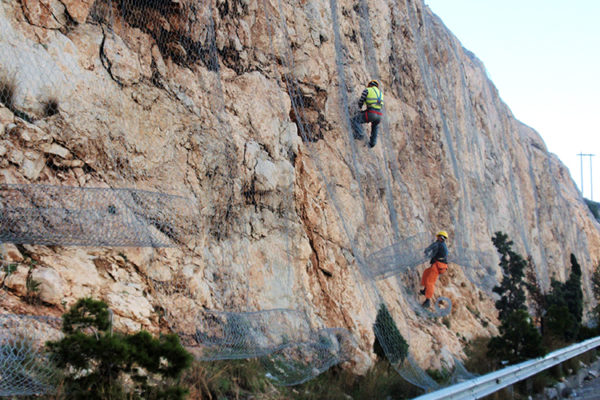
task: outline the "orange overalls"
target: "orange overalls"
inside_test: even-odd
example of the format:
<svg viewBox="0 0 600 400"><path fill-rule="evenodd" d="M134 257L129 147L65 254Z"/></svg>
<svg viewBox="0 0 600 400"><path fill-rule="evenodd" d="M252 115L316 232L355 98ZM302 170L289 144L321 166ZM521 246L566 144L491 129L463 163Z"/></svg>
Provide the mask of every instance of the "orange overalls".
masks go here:
<svg viewBox="0 0 600 400"><path fill-rule="evenodd" d="M440 261L435 261L431 266L424 271L422 276L421 285L425 287L425 297L430 300L433 296L435 284L439 275L445 273L448 267L447 264Z"/></svg>

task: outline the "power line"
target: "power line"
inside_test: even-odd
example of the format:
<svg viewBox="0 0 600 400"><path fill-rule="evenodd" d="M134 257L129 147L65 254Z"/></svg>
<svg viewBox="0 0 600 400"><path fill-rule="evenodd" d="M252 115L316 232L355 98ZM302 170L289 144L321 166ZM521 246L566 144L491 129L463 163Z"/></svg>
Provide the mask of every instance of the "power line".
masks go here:
<svg viewBox="0 0 600 400"><path fill-rule="evenodd" d="M578 153L580 154L577 154L580 158L581 183L581 190L582 196L584 195L583 176L583 157L589 157L590 173L590 200L594 201L593 200L593 191L592 170L592 157L596 155L592 154Z"/></svg>

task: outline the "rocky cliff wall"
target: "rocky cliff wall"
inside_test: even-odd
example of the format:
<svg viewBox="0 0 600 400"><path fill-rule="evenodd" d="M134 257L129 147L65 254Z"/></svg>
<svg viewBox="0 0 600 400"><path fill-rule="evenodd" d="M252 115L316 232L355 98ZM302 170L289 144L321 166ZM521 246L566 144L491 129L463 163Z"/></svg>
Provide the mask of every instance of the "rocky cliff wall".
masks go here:
<svg viewBox="0 0 600 400"><path fill-rule="evenodd" d="M295 2L226 0L207 3L189 0L122 1L46 0L0 1L0 78L6 95L0 106L0 183L35 183L88 187L132 187L188 197L195 203L197 222L177 247L165 249L4 245L4 259L23 263L5 280L4 311L58 314L79 297L91 295L106 300L115 313L117 328L163 330L165 307L179 311L180 322L195 323L197 309L247 311L286 308L301 310L315 326L347 327L360 343L354 365L359 371L368 366L374 337L372 326L380 301L386 303L421 365L439 367L439 349L446 348L458 356L467 340L495 332L496 318L490 289L500 276L490 236L496 231L507 232L520 252L531 256L542 286L548 289L550 277L566 278L570 253L575 253L583 267L586 297L589 301L589 273L600 257L598 228L563 164L547 150L539 134L515 119L486 75L484 65L457 40L420 0L389 2L380 0ZM438 286L438 294L452 299L453 309L447 324L425 318L414 306L421 267L377 281L366 279L374 255L425 231L432 234L441 228L450 232L449 249L465 249L493 255L464 265L453 265ZM377 146L372 150L350 137L349 119L362 89L371 78L380 79L385 95L386 116ZM28 275L41 282L42 308L23 305ZM156 281L184 287L191 293L184 302L171 291L167 302L156 288Z"/></svg>

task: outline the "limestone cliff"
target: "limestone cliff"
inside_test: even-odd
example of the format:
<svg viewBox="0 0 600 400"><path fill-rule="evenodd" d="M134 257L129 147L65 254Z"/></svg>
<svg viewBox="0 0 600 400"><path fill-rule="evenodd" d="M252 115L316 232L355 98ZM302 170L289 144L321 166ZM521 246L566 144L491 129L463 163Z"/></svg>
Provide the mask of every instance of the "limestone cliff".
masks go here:
<svg viewBox="0 0 600 400"><path fill-rule="evenodd" d="M449 297L454 305L447 324L421 317L411 306L421 269L369 283L358 267L368 267L369 255L421 232L449 231L450 250L462 248L494 254L491 237L495 231L507 232L521 254L531 255L542 286L548 289L550 277L565 278L572 252L582 264L585 286L600 257L599 226L585 205L565 166L547 150L539 134L515 119L488 78L482 63L459 42L420 0L307 1L185 0L124 1L94 0L0 0L0 78L5 98L0 105L0 183L36 183L88 187L132 187L190 197L197 205L198 226L179 247L164 249L4 245L4 260L24 262L4 280L2 311L58 314L79 297L90 295L106 300L115 313L118 328L162 330L161 305L152 282L180 278L193 292L194 308L241 311L285 308L303 310L315 325L347 327L359 341L356 370L368 367L374 337L372 327L379 300L384 300L410 344L413 356L425 366L438 366L437 352L444 347L459 355L467 339L494 333L497 322L490 289L499 277L498 263L453 265L438 286L438 295ZM374 150L350 138L348 118L366 82L375 77L380 80L385 94L386 120ZM20 302L28 275L39 281L44 307L30 307Z"/></svg>

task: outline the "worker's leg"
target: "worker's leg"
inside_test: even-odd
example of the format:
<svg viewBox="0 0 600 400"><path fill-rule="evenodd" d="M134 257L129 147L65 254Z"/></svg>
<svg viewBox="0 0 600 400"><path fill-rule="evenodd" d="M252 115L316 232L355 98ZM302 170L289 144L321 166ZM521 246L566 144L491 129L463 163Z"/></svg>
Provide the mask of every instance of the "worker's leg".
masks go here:
<svg viewBox="0 0 600 400"><path fill-rule="evenodd" d="M369 143L369 147L372 148L376 145L379 125L381 119L381 115L373 113L369 113L368 118L371 123L371 134Z"/></svg>
<svg viewBox="0 0 600 400"><path fill-rule="evenodd" d="M439 274L444 274L446 271L448 267L449 266L445 263L438 261L437 260L434 264L435 268L436 267Z"/></svg>
<svg viewBox="0 0 600 400"><path fill-rule="evenodd" d="M352 118L352 126L354 137L355 139L362 140L364 137L364 132L362 127L362 123L363 124L367 122L366 117L366 113L363 111L361 111Z"/></svg>
<svg viewBox="0 0 600 400"><path fill-rule="evenodd" d="M435 284L439 275L437 267L433 265L426 269L423 273L421 284L425 287L425 297L430 300L433 296Z"/></svg>

